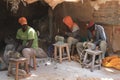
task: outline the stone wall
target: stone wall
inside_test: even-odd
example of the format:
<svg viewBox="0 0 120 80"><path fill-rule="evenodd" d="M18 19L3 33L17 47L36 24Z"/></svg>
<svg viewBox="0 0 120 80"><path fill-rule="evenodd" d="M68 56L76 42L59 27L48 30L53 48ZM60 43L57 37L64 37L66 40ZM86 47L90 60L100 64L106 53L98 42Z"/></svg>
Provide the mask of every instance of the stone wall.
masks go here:
<svg viewBox="0 0 120 80"><path fill-rule="evenodd" d="M86 37L86 22L92 20L101 25L104 26L106 32L109 40L114 50L115 51L119 50L120 44L118 44L119 42L119 35L120 29L119 31L120 25L120 0L84 0L83 4L81 1L77 3L69 2L64 2L56 6L53 11L53 16L52 37L54 40L54 36L58 33L59 30L62 34L65 31L69 31L65 24L62 21L63 18L68 15L72 17L74 21L78 24L81 30L81 35L82 33L83 37ZM2 39L11 33L15 34L17 29L18 29L19 24L17 22L18 17L21 16L26 16L29 20L29 24L40 31L41 33L42 38L43 38L48 42L50 41L46 38L49 38L49 34L51 27L49 27L49 21L50 21L47 14L48 14L48 6L43 6L40 2L29 5L25 8L23 6L19 8L18 12L19 13L15 15L11 15L11 14L7 9L5 4L2 3L4 2L0 2L0 7L1 11L0 16L0 27L1 25L0 34L0 39ZM46 16L48 17L45 17Z"/></svg>
<svg viewBox="0 0 120 80"><path fill-rule="evenodd" d="M80 26L81 30L81 34L85 36L86 36L85 29L86 25L85 27L86 22L90 21L91 20L95 21L97 23L102 25L103 26L104 26L106 33L110 43L109 43L112 47L114 51L120 50L120 44L118 44L120 35L118 34L120 30L119 31L120 19L120 0L98 0L92 1L88 0L84 0L84 3L78 2L80 3L76 3L66 2L62 3L56 6L54 10L54 22L60 25L54 26L55 28L54 32L55 30L59 28L64 31L65 30L67 29L65 25L64 25L62 21L63 17L67 15L71 16L76 23ZM114 31L117 30L117 33Z"/></svg>
<svg viewBox="0 0 120 80"><path fill-rule="evenodd" d="M94 20L97 22L103 23L106 24L117 25L115 24L119 25L120 23L120 7L119 9L120 6L118 2L119 1L109 1L104 4L101 4L99 9L98 10L94 10L93 15Z"/></svg>

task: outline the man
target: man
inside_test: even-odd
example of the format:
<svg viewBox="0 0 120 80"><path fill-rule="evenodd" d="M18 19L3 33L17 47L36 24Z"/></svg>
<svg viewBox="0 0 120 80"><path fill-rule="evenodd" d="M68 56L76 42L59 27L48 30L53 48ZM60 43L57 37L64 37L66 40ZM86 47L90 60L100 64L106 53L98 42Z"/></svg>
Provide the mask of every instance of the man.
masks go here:
<svg viewBox="0 0 120 80"><path fill-rule="evenodd" d="M80 41L80 37L81 39L80 34L80 29L78 25L74 22L73 22L71 17L69 16L65 16L67 17L64 17L63 21L67 26L70 30L72 32L66 32L64 33L68 36L67 41L67 42L69 46L69 50L71 51L71 46L75 44L79 41Z"/></svg>
<svg viewBox="0 0 120 80"><path fill-rule="evenodd" d="M3 58L8 68L9 60L9 52L14 51L15 51L15 44L16 44L14 39L13 39L11 35L8 35L5 39L6 46L5 47Z"/></svg>
<svg viewBox="0 0 120 80"><path fill-rule="evenodd" d="M45 54L43 55L45 56L42 55L42 57L45 57L47 56L45 52L40 48L38 48L38 37L36 31L31 27L27 25L27 19L24 17L20 17L18 21L20 23L21 27L17 32L16 38L18 43L18 47L16 49L17 51L21 51L23 56L27 58L28 60L28 66L30 62L30 57L34 55L38 56L36 57L41 57L41 54Z"/></svg>
<svg viewBox="0 0 120 80"><path fill-rule="evenodd" d="M106 39L106 35L103 27L102 26L95 23L91 21L91 23L90 21L88 25L87 26L88 40L88 42L80 43L82 42L77 43L77 45L76 45L78 53L80 56L80 58L82 54L83 56L83 52L82 52L85 47L88 46L86 47L91 47L91 49L99 49L103 52L102 55L102 60L105 56L107 46Z"/></svg>

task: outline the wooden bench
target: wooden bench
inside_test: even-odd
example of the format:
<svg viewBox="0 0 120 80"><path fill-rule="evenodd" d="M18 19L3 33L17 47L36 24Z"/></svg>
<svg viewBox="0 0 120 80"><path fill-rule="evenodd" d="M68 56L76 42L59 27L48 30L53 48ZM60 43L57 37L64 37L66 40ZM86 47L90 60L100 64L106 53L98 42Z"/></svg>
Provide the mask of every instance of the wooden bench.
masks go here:
<svg viewBox="0 0 120 80"><path fill-rule="evenodd" d="M68 44L66 43L62 43L60 44L53 44L54 46L54 57L56 61L57 57L57 52L59 53L59 57L58 58L60 62L61 64L63 59L68 59L70 61L71 60L70 57L70 52L68 46ZM67 56L65 57L63 57L63 55L65 52L66 49ZM57 50L58 50L59 51L57 51Z"/></svg>
<svg viewBox="0 0 120 80"><path fill-rule="evenodd" d="M24 67L27 74L24 76L26 77L30 76L28 68L27 58L20 58L16 59L14 58L10 58L9 62L8 71L8 76L11 76L12 74L12 67L14 63L15 67L15 80L19 80L18 72L19 66L22 62L23 63L25 64L25 67Z"/></svg>
<svg viewBox="0 0 120 80"><path fill-rule="evenodd" d="M101 58L102 60L101 56L102 52L103 51L97 50L86 49L85 51L85 55L83 60L82 67L89 66L92 73L94 71L92 70L96 67L98 67L100 70L101 66ZM91 61L90 67L88 63L86 63L87 61L88 55L89 55L93 56L91 57L92 59L92 63ZM95 59L97 55L99 56L98 61L99 61L96 65L95 60Z"/></svg>

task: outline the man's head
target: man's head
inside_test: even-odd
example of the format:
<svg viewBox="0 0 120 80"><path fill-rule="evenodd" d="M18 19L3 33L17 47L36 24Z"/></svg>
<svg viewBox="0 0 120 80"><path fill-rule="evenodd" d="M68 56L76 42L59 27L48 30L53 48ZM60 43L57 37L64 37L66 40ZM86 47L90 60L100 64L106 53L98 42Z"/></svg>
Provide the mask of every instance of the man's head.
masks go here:
<svg viewBox="0 0 120 80"><path fill-rule="evenodd" d="M95 23L92 21L90 21L87 25L87 29L91 31L93 31L95 28Z"/></svg>
<svg viewBox="0 0 120 80"><path fill-rule="evenodd" d="M26 27L27 23L27 19L24 17L20 17L18 20L18 21L21 25L22 26L22 30L25 31L27 30L27 25Z"/></svg>

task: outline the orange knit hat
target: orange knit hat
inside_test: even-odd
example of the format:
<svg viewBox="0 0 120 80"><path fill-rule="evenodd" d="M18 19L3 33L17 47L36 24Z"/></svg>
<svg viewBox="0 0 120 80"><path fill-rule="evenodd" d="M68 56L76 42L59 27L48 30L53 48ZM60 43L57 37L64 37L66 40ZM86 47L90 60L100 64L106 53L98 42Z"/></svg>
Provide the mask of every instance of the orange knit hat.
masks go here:
<svg viewBox="0 0 120 80"><path fill-rule="evenodd" d="M27 24L27 19L24 17L20 17L18 21L21 25Z"/></svg>
<svg viewBox="0 0 120 80"><path fill-rule="evenodd" d="M69 29L72 29L74 23L71 17L72 16L65 16L63 19L63 21L67 26Z"/></svg>

